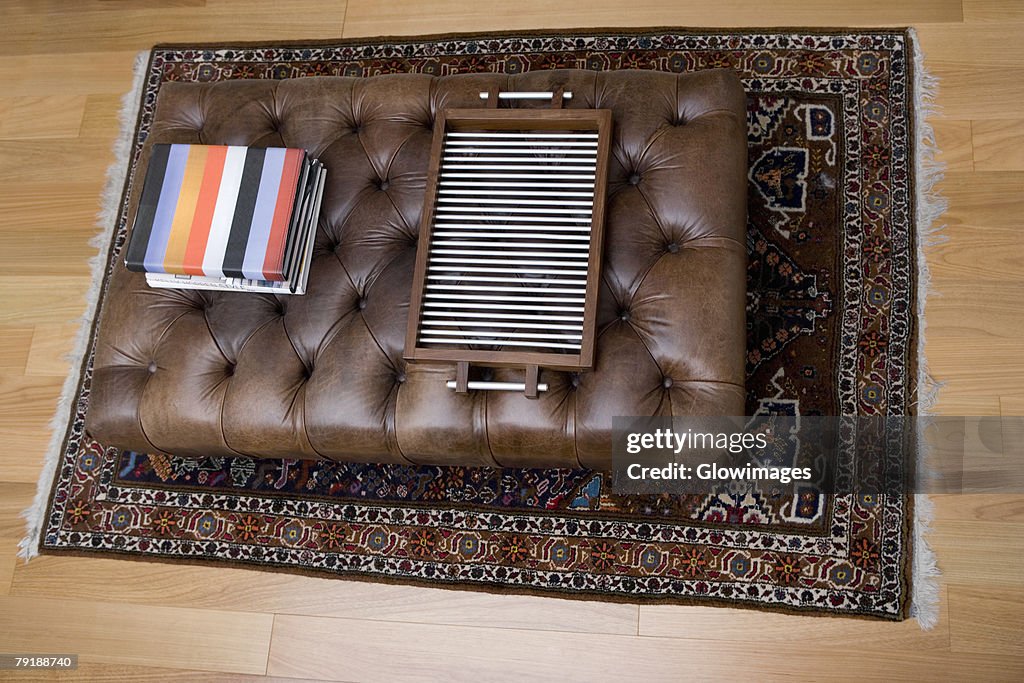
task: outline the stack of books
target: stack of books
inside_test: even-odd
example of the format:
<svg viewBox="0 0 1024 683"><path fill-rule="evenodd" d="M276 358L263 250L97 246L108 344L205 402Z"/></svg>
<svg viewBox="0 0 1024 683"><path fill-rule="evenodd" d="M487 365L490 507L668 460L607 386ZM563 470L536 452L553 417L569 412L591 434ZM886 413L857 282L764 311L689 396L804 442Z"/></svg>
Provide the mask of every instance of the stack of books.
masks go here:
<svg viewBox="0 0 1024 683"><path fill-rule="evenodd" d="M301 149L177 144L155 144L148 165L139 206L125 256L127 269L145 273L150 287L248 291L281 294L304 294L307 284L314 239L326 174L322 164Z"/></svg>

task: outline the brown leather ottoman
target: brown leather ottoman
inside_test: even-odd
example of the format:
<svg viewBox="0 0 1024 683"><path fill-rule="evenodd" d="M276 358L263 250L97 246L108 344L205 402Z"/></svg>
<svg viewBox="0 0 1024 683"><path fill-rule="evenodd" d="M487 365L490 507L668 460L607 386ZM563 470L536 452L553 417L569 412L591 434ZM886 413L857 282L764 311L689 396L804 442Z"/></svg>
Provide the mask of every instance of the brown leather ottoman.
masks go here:
<svg viewBox="0 0 1024 683"><path fill-rule="evenodd" d="M367 78L316 78L163 85L141 169L154 142L304 147L326 164L328 177L307 294L299 297L149 289L143 276L116 266L103 310L86 427L100 442L129 449L189 456L249 455L398 463L607 468L610 464L612 417L619 415L740 415L744 412L746 143L745 98L737 77L727 69L681 74L634 71L553 70L519 75L473 74L442 77L408 74ZM442 108L479 106L478 92L490 90L546 91L558 86L575 93L568 107L611 108L615 127L609 174L604 260L595 368L581 375L541 370L549 390L533 400L512 392L453 393L444 383L455 376L453 365L407 364L403 359L407 313L434 115ZM493 380L516 379L517 370L495 370Z"/></svg>

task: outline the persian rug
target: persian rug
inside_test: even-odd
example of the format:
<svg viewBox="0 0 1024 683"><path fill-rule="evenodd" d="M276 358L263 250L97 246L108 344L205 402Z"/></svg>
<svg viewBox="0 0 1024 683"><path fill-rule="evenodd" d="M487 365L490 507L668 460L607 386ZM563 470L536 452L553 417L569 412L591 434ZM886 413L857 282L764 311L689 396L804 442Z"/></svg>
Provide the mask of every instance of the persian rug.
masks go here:
<svg viewBox="0 0 1024 683"><path fill-rule="evenodd" d="M935 176L923 113L928 87L911 31L695 31L661 30L477 35L265 45L157 46L137 65L137 89L126 100L126 136L120 147L90 307L82 333L79 372L70 378L36 507L28 512L30 532L22 553L93 553L159 560L198 560L449 587L610 600L678 602L900 619L914 611L925 626L935 619L934 569L923 539L922 503L909 496L806 495L784 501L736 492L681 496L621 496L611 492L608 473L583 470L411 467L213 457L197 460L122 451L97 442L82 430L89 403L92 351L106 278L125 241L127 196L162 84L169 82L419 73L516 72L551 68L690 70L725 67L739 71L748 94L749 176L747 410L750 415L913 415L921 412L926 390L920 348L924 261L920 249L941 203L930 192Z"/></svg>

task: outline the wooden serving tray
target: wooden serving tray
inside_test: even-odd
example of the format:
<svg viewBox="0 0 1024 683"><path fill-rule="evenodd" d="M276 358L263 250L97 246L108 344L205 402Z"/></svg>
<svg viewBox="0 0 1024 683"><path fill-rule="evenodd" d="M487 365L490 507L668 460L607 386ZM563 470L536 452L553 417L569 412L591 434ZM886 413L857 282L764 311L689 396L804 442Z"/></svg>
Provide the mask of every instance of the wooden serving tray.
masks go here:
<svg viewBox="0 0 1024 683"><path fill-rule="evenodd" d="M526 367L536 382L536 366L562 370L581 370L593 367L597 300L601 267L604 209L612 121L610 110L578 109L501 109L491 108L442 110L436 121L411 299L405 358L411 361L443 361L501 367ZM552 100L559 105L563 94L556 92ZM551 93L526 93L532 99ZM497 93L489 94L493 106Z"/></svg>

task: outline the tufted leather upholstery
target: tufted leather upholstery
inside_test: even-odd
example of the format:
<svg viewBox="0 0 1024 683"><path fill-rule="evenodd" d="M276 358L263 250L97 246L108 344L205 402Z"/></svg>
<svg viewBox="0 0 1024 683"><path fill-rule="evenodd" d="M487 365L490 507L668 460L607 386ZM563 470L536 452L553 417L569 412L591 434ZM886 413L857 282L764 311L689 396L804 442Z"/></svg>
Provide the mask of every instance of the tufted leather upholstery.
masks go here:
<svg viewBox="0 0 1024 683"><path fill-rule="evenodd" d="M409 463L502 466L609 467L612 416L670 414L739 415L744 407L745 172L745 99L737 76L725 69L684 74L631 71L553 70L516 75L474 74L440 77L406 74L366 78L316 78L163 85L140 169L145 167L150 143L167 142L304 147L327 164L328 179L307 295L298 297L149 289L142 276L116 265L103 311L88 414L88 429L100 442L136 450L192 456L237 455ZM474 392L460 396L444 387L454 375L453 365L407 364L403 359L404 333L434 114L443 107L478 106L482 90L548 90L557 84L575 93L568 106L612 109L614 126L595 370L578 375L542 370L540 379L551 387L534 401L512 392ZM520 370L492 370L494 379L521 380Z"/></svg>

